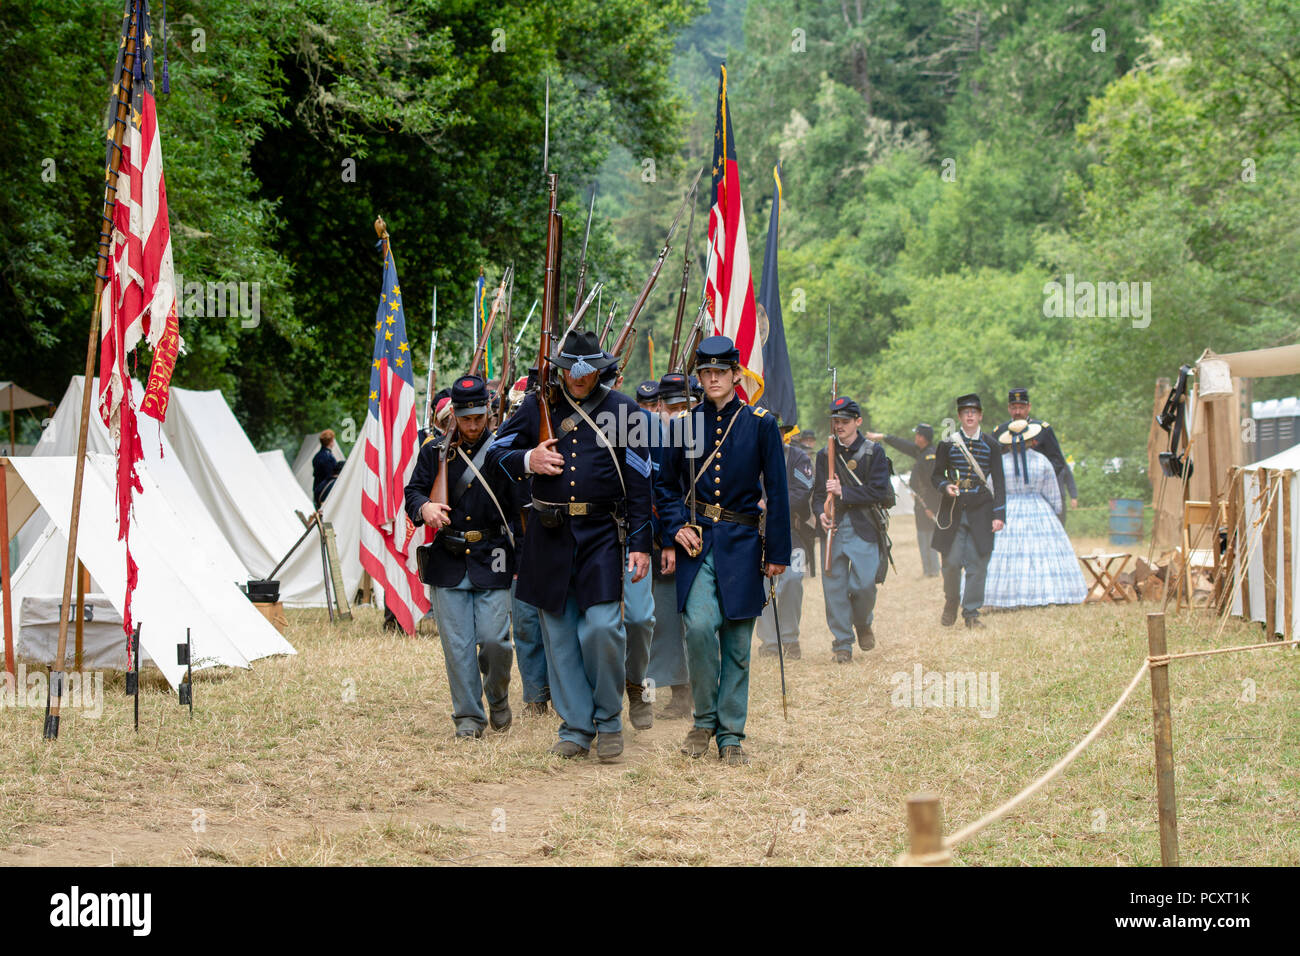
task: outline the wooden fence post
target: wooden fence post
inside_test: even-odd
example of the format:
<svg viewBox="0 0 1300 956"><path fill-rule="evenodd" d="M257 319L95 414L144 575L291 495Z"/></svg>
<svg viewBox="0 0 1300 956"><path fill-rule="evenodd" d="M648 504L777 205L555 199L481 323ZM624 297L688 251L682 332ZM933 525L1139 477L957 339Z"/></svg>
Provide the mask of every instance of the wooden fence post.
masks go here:
<svg viewBox="0 0 1300 956"><path fill-rule="evenodd" d="M951 854L944 850L941 800L936 794L915 794L907 799L907 807L909 838L909 851L900 857L898 864L908 866L935 866L946 865L951 862Z"/></svg>
<svg viewBox="0 0 1300 956"><path fill-rule="evenodd" d="M1168 669L1168 660L1152 661L1149 669L1152 697L1159 827L1162 866L1175 867L1179 865L1173 748ZM1164 614L1150 612L1147 616L1149 654L1152 659L1167 657L1167 648Z"/></svg>

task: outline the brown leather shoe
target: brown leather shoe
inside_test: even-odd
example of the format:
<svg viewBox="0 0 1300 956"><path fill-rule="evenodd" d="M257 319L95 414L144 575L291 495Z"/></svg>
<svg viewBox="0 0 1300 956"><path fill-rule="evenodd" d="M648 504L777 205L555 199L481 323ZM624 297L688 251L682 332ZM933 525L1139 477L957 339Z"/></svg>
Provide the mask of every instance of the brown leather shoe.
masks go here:
<svg viewBox="0 0 1300 956"><path fill-rule="evenodd" d="M844 664L851 663L852 659L852 654L851 650L835 650L833 653L833 662L839 664Z"/></svg>
<svg viewBox="0 0 1300 956"><path fill-rule="evenodd" d="M693 758L700 758L709 748L709 742L714 733L713 729L707 728L693 727L687 735L681 752Z"/></svg>
<svg viewBox="0 0 1300 956"><path fill-rule="evenodd" d="M586 757L589 751L573 742L566 740L559 740L550 748L549 753L560 756L567 759Z"/></svg>
<svg viewBox="0 0 1300 956"><path fill-rule="evenodd" d="M729 745L722 748L719 755L719 759L726 764L730 766L739 766L748 765L750 761L749 757L744 753L743 748L739 745Z"/></svg>
<svg viewBox="0 0 1300 956"><path fill-rule="evenodd" d="M596 753L601 762L609 762L623 754L624 746L621 731L611 733L599 733L596 742Z"/></svg>
<svg viewBox="0 0 1300 956"><path fill-rule="evenodd" d="M693 702L689 685L672 685L672 700L659 716L664 719L678 719L693 716Z"/></svg>
<svg viewBox="0 0 1300 956"><path fill-rule="evenodd" d="M857 628L857 641L860 649L866 651L873 649L875 646L874 634L871 625Z"/></svg>
<svg viewBox="0 0 1300 956"><path fill-rule="evenodd" d="M652 704L644 698L644 694L642 686L633 682L626 682L629 720L633 727L638 730L649 730L653 725L653 711Z"/></svg>

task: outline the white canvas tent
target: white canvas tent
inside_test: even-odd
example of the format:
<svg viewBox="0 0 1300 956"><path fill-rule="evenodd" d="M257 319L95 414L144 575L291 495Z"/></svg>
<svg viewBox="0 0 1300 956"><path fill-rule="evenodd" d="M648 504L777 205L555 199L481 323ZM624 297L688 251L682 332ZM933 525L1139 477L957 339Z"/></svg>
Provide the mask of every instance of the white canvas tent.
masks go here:
<svg viewBox="0 0 1300 956"><path fill-rule="evenodd" d="M320 448L319 433L312 433L305 436L292 465L292 472L299 485L310 496L312 492L313 482L313 475L312 460ZM337 440L331 445L331 451L337 461L347 461Z"/></svg>
<svg viewBox="0 0 1300 956"><path fill-rule="evenodd" d="M251 575L227 542L200 497L166 435L153 419L141 416L139 422L144 460L137 468L150 474L184 523L203 544L220 580L226 582L245 582ZM36 457L75 457L79 428L84 377L74 375L51 421L45 428L32 454ZM112 455L115 450L110 433L93 407L89 421L87 448L88 453ZM20 534L20 560L48 525L49 516L42 512ZM137 407L143 397L143 389L139 382L132 381ZM92 402L97 394L97 382L92 380Z"/></svg>
<svg viewBox="0 0 1300 956"><path fill-rule="evenodd" d="M275 654L294 654L294 649L257 610L232 581L223 580L211 556L212 543L172 505L147 468L140 473L143 492L135 495L131 550L140 572L133 600L133 618L141 624L141 646L174 688L182 679L184 668L176 662L176 647L190 630L196 667L225 666L248 667L250 661ZM12 576L11 601L16 613L26 595L62 593L62 563L51 558L65 554L74 475L73 457L6 458L10 538L41 508L50 516L58 533L42 533L39 547L33 549ZM87 455L76 555L117 612L123 614L126 575L124 547L117 539L115 492L116 468L111 455Z"/></svg>
<svg viewBox="0 0 1300 956"><path fill-rule="evenodd" d="M355 595L362 576L360 557L361 503L363 469L360 455L353 455L346 460L343 468L321 509L323 519L333 525L346 596L350 600ZM288 607L325 606L325 597L319 539L314 534L298 548L278 573L281 601ZM382 597L377 597L381 607ZM376 585L376 594L381 589Z"/></svg>
<svg viewBox="0 0 1300 956"><path fill-rule="evenodd" d="M278 449L257 454L270 476L273 490L291 511L299 511L308 516L314 509L309 495L304 493L296 481L283 452Z"/></svg>
<svg viewBox="0 0 1300 956"><path fill-rule="evenodd" d="M1295 572L1300 565L1300 500L1296 497L1300 490L1300 448L1300 444L1273 456L1235 470L1240 479L1233 496L1232 509L1235 514L1235 547L1232 555L1233 577L1232 614L1264 623L1268 636L1280 633L1289 639L1300 632L1300 593Z"/></svg>
<svg viewBox="0 0 1300 956"><path fill-rule="evenodd" d="M270 572L301 536L304 527L294 514L295 507L311 510L310 502L300 495L297 504L285 501L286 491L272 477L219 391L195 391L172 387L165 432L204 505L252 577L261 578Z"/></svg>

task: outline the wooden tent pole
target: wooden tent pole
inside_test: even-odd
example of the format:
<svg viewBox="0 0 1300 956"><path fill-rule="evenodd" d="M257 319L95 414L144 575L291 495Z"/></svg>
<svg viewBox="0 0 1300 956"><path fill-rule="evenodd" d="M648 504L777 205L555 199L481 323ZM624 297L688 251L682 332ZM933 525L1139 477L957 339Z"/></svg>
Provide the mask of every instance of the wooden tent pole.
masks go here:
<svg viewBox="0 0 1300 956"><path fill-rule="evenodd" d="M1285 640L1291 640L1292 632L1293 602L1293 574L1292 551L1293 542L1292 527L1292 499L1291 484L1295 473L1290 470L1284 470L1281 477L1282 485L1280 492L1282 508L1283 566L1282 585L1284 589L1284 620L1281 628Z"/></svg>
<svg viewBox="0 0 1300 956"><path fill-rule="evenodd" d="M92 388L100 329L102 293L112 264L110 254L115 196L121 159L121 145L124 131L129 120L129 106L136 47L137 12L132 4L121 73L113 93L117 99L108 158L91 322L89 331L78 438L62 597L60 608L67 608L71 600L84 473ZM64 612L60 617L59 633L54 661L51 665L47 711L43 736L49 740L57 739L60 713L60 701L68 635L68 615Z"/></svg>
<svg viewBox="0 0 1300 956"><path fill-rule="evenodd" d="M1151 662L1149 674L1152 695L1154 740L1158 801L1158 817L1162 867L1177 867L1179 863L1171 709L1169 689L1168 660ZM1147 616L1149 652L1151 659L1167 658L1167 646L1164 614L1150 612Z"/></svg>
<svg viewBox="0 0 1300 956"><path fill-rule="evenodd" d="M1248 505L1250 498L1249 476L1243 473L1242 486L1242 505L1238 513L1237 540L1241 563L1240 586L1242 597L1242 616L1248 623L1252 618L1249 569L1252 550L1249 546L1248 536L1250 528ZM1259 472L1255 472L1257 484L1259 480Z"/></svg>
<svg viewBox="0 0 1300 956"><path fill-rule="evenodd" d="M1277 541L1277 523L1278 503L1273 500L1273 483L1279 480L1277 473L1261 468L1260 473L1264 476L1266 493L1263 500L1265 509L1261 540L1264 568L1263 580L1264 586L1264 610L1266 635L1268 640L1273 640L1276 631Z"/></svg>
<svg viewBox="0 0 1300 956"><path fill-rule="evenodd" d="M78 672L83 671L84 653L84 613L87 572L79 559L77 565L77 579L76 600L74 608L75 619L74 669Z"/></svg>
<svg viewBox="0 0 1300 956"><path fill-rule="evenodd" d="M11 602L10 547L7 486L7 476L8 460L0 464L0 525L4 530L3 550L0 554L0 579L2 579L2 591L0 597L3 601L3 628L5 667L5 672L11 680L15 680L14 689L17 694L15 671L13 635L13 622Z"/></svg>

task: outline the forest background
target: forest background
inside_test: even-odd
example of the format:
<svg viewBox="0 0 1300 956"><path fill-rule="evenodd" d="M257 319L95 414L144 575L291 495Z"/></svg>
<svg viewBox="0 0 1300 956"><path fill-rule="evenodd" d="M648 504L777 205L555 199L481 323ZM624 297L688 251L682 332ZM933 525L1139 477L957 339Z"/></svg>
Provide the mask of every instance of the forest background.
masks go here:
<svg viewBox="0 0 1300 956"><path fill-rule="evenodd" d="M568 288L573 290L588 196L597 187L588 272L627 308L645 280L686 186L711 158L719 66L724 60L757 292L778 160L783 164L779 281L802 426L824 434L828 396L827 317L841 391L860 400L870 428L905 435L921 419L941 426L959 392L981 393L988 427L1002 419L1007 388L1025 385L1074 462L1085 507L1111 496L1149 497L1144 457L1154 383L1201 354L1295 343L1300 296L1300 8L1286 0L712 0L550 0L172 0L164 40L172 91L158 100L176 268L188 282L258 283L259 317L184 315L176 385L221 389L257 446L296 449L302 434L331 426L349 441L363 420L381 265L371 222L382 213L392 233L417 381L424 388L433 286L439 287L439 371L446 382L469 358L473 285L482 267L490 286L514 262L516 329L541 286L546 196L540 168L546 76L551 81L550 167L560 175ZM10 188L0 193L0 374L56 401L85 360L111 68L122 14L119 0L14 0L0 6L0 93L11 108L0 114L0 167ZM1064 281L1150 283L1149 319L1052 315L1048 289ZM680 232L641 322L629 381L649 375L648 337L661 375L671 339L685 235ZM709 206L706 175L695 219L690 303L698 302ZM1297 394L1298 379L1260 380L1254 398ZM19 441L36 441L40 416L25 417ZM520 357L536 358L531 331Z"/></svg>

